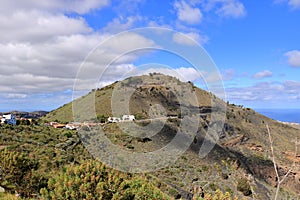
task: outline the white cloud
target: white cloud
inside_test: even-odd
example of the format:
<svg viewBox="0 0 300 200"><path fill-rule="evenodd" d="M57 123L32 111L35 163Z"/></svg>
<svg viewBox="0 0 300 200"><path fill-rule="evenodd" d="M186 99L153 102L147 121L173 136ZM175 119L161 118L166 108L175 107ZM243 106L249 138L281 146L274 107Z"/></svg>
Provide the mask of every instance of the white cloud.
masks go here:
<svg viewBox="0 0 300 200"><path fill-rule="evenodd" d="M235 70L230 68L231 69L227 69L223 71L222 72L222 79L223 81L227 81L232 80L235 76Z"/></svg>
<svg viewBox="0 0 300 200"><path fill-rule="evenodd" d="M0 67L2 75L23 74L27 73L40 76L59 77L75 77L78 67L90 50L98 43L105 38L104 36L92 35L72 35L70 36L65 36L57 37L51 41L40 43L8 43L0 44Z"/></svg>
<svg viewBox="0 0 300 200"><path fill-rule="evenodd" d="M29 95L25 94L21 94L17 93L15 94L5 94L4 95L3 94L4 98L11 99L22 99L27 97Z"/></svg>
<svg viewBox="0 0 300 200"><path fill-rule="evenodd" d="M174 4L174 6L177 11L177 17L180 21L193 25L193 24L197 24L201 22L203 16L201 11L199 8L195 8L190 5L185 1L181 0L183 1L176 1Z"/></svg>
<svg viewBox="0 0 300 200"><path fill-rule="evenodd" d="M223 16L228 17L232 17L236 18L245 16L246 15L246 11L244 6L241 2L234 0L225 0L223 4L220 9L217 10L217 13Z"/></svg>
<svg viewBox="0 0 300 200"><path fill-rule="evenodd" d="M7 93L11 95L22 93L26 92L31 94L36 93L45 93L50 92L61 91L72 88L73 83L73 79L64 78L60 78L44 76L38 76L31 74L14 74L9 76L3 75L0 76L0 91L3 93ZM13 92L12 90L13 87Z"/></svg>
<svg viewBox="0 0 300 200"><path fill-rule="evenodd" d="M272 77L273 75L273 73L272 72L268 70L263 70L265 71L257 72L257 73L253 75L253 78L257 79L261 79L269 77Z"/></svg>
<svg viewBox="0 0 300 200"><path fill-rule="evenodd" d="M175 33L173 36L173 41L179 44L191 46L194 46L198 44L196 43L205 44L208 40L209 39L205 36L202 36L197 33L191 32L189 33L184 33L186 34L179 33Z"/></svg>
<svg viewBox="0 0 300 200"><path fill-rule="evenodd" d="M88 53L94 46L107 37L106 35L93 34L91 29L82 17L68 17L65 12L85 13L92 9L102 8L107 1L100 2L92 0L87 2L81 1L60 1L56 0L50 1L35 1L31 0L25 1L7 1L5 0L1 2L0 15L0 69L1 73L0 77L0 93L4 98L13 99L26 99L33 95L27 95L62 91L72 88L78 67Z"/></svg>
<svg viewBox="0 0 300 200"><path fill-rule="evenodd" d="M292 7L294 9L299 9L300 7L300 0L289 0L288 3L288 5Z"/></svg>
<svg viewBox="0 0 300 200"><path fill-rule="evenodd" d="M287 100L292 100L289 104L297 106L299 102L296 97L300 96L300 81L289 81L279 82L264 82L258 83L254 85L246 87L234 87L226 89L226 93L229 100L232 101L244 104L244 103L248 104L249 101L256 102L256 103L252 105L257 105L263 102L267 101L271 104L272 102L278 105L282 102L287 102Z"/></svg>
<svg viewBox="0 0 300 200"><path fill-rule="evenodd" d="M133 27L135 23L142 20L143 19L139 16L132 16L125 18L125 19L121 17L115 18L110 22L102 29L104 32L115 33L119 33L119 32L127 30Z"/></svg>
<svg viewBox="0 0 300 200"><path fill-rule="evenodd" d="M95 9L99 9L109 4L109 0L71 0L73 1L67 0L58 0L44 1L28 0L24 1L14 0L2 0L1 3L0 12L3 14L8 14L13 12L22 10L24 11L41 10L49 12L74 12L80 14L84 14L90 12L90 11Z"/></svg>
<svg viewBox="0 0 300 200"><path fill-rule="evenodd" d="M246 11L245 6L238 0L210 0L203 4L204 5L204 9L207 11L215 10L216 13L222 17L230 17L237 18L245 16L247 12Z"/></svg>
<svg viewBox="0 0 300 200"><path fill-rule="evenodd" d="M300 51L296 50L292 50L294 51L290 51L284 54L287 58L288 60L288 64L291 66L296 67L300 67Z"/></svg>
<svg viewBox="0 0 300 200"><path fill-rule="evenodd" d="M300 7L300 0L274 0L275 5L276 4L283 3L287 3L287 5L291 7L293 9L299 9Z"/></svg>
<svg viewBox="0 0 300 200"><path fill-rule="evenodd" d="M99 9L107 5L110 1L106 0L101 1L95 0L76 0L72 1L66 0L39 1L31 0L23 1L11 0L1 0L0 15L0 43L10 43L27 42L25 43L43 42L54 39L59 36L70 36L76 34L85 34L92 33L92 28L87 24L83 18L79 17L70 17L65 14L69 12L73 12L83 14L94 9Z"/></svg>
<svg viewBox="0 0 300 200"><path fill-rule="evenodd" d="M179 67L181 68L173 69L179 74L180 74L181 77L177 77L179 78L183 81L194 81L200 78L202 78L203 74L202 73L198 71L193 68L189 67L190 68L184 67Z"/></svg>
<svg viewBox="0 0 300 200"><path fill-rule="evenodd" d="M7 99L16 98L26 99L38 94L47 94L60 92L68 90L72 90L77 73L81 64L89 53L100 43L113 36L109 33L95 32L86 22L82 17L70 17L64 13L75 12L81 14L88 12L93 9L98 9L106 5L108 1L100 1L96 0L86 1L77 0L73 1L65 0L41 1L36 1L30 0L17 2L13 0L1 2L0 15L0 69L1 73L0 78L0 95ZM142 45L150 47L154 46L153 42L137 34L129 34L125 36L113 39L98 50L100 54L89 60L87 64L88 67L84 75L85 80L81 80L83 89L86 85L97 84L89 79L106 66L103 65L112 59L119 58L121 52L138 48ZM109 83L115 80L121 75L128 72L129 68L120 64L129 63L137 58L142 52L135 53L128 55L124 55L111 65L107 72L109 72L101 84ZM130 26L138 19L129 17L124 22L127 21L123 27L126 28ZM122 26L123 20L119 23L114 25Z"/></svg>
<svg viewBox="0 0 300 200"><path fill-rule="evenodd" d="M80 66L84 59L94 47L102 41L108 36L93 34L95 35L77 35L58 37L54 40L50 42L29 44L31 43L18 43L0 44L0 67L1 73L0 88L0 92L7 92L14 88L14 92L19 92L26 91L30 93L36 93L40 91L47 92L63 90L72 88L75 78ZM76 78L87 79L100 76L101 71L112 61L116 61L109 67L113 67L125 63L129 63L133 61L143 53L138 51L130 54L121 56L126 51L137 49L141 46L153 47L156 45L151 41L137 34L128 34L115 38L111 38L109 43L105 43L94 51L84 65L84 72L82 76ZM121 71L122 67L114 68L112 75L108 77L114 80L120 76L116 71ZM128 71L124 68L123 72Z"/></svg>
<svg viewBox="0 0 300 200"><path fill-rule="evenodd" d="M14 42L31 42L29 43L38 42L43 42L46 40L50 40L57 36L77 34L85 34L91 32L91 30L82 18L69 18L62 14L58 14L54 15L42 12L36 11L28 12L21 11L10 14L12 15L2 15L0 19L0 32L1 36L0 41L1 43Z"/></svg>
<svg viewBox="0 0 300 200"><path fill-rule="evenodd" d="M205 73L197 71L195 68L189 67L171 68L160 65L156 66L153 64L149 65L150 66L147 65L145 69L136 68L132 68L132 70L129 74L128 72L128 76L147 75L150 73L154 73L154 72L172 76L175 77L184 82L190 81L194 81L203 77Z"/></svg>

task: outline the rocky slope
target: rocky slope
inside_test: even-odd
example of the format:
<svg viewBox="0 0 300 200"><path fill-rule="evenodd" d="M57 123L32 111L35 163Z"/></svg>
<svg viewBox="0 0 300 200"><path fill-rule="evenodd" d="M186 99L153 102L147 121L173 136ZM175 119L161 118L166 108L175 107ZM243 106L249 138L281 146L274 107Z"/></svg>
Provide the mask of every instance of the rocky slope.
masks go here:
<svg viewBox="0 0 300 200"><path fill-rule="evenodd" d="M104 125L105 133L110 140L124 150L135 152L150 152L165 146L175 137L183 120L188 116L192 115L197 116L198 124L197 130L192 143L186 152L175 162L169 166L149 174L153 181L159 182L174 188L174 197L185 196L191 187L198 186L202 188L204 192L213 192L219 188L224 191L228 191L241 197L245 195L250 199L272 199L276 189L276 176L272 160L269 136L266 126L268 124L273 141L273 145L279 174L282 178L295 160L295 166L281 185L280 199L300 198L300 182L299 151L294 158L295 146L293 140L300 137L300 130L268 118L251 109L223 102L214 95L196 87L191 83L184 83L172 77L159 74L152 74L147 76L132 77L100 89L95 89L88 94L47 114L43 119L49 121L55 120L64 122L77 121L94 121L111 116L126 114L134 114L138 120L134 123L139 126L145 126L152 122L146 120L155 118L165 120L162 128L150 137L138 136L131 136L135 133L124 133L117 124L108 124ZM203 158L199 158L199 152L209 129L220 126L216 133L219 139L210 153Z"/></svg>

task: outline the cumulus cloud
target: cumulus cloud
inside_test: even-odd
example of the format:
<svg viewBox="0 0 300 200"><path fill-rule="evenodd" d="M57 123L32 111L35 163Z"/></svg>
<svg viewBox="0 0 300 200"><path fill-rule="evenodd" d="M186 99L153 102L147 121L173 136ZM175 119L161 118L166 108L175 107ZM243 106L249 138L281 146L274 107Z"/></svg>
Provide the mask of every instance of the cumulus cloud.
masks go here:
<svg viewBox="0 0 300 200"><path fill-rule="evenodd" d="M198 45L195 43L205 44L208 40L209 39L205 36L201 36L200 34L192 32L188 33L184 33L186 34L179 33L175 33L173 36L173 41L179 44L191 46Z"/></svg>
<svg viewBox="0 0 300 200"><path fill-rule="evenodd" d="M188 24L197 24L201 22L203 16L201 10L198 8L193 7L187 3L188 2L181 0L183 1L176 1L174 4L174 8L176 9L177 13L177 17L179 20Z"/></svg>
<svg viewBox="0 0 300 200"><path fill-rule="evenodd" d="M273 75L273 73L272 72L268 70L263 70L265 71L257 72L257 73L253 75L253 78L257 79L261 79L269 77L272 77Z"/></svg>
<svg viewBox="0 0 300 200"><path fill-rule="evenodd" d="M206 11L210 11L212 10L216 12L216 14L217 14L222 17L228 17L237 18L245 16L247 12L246 11L244 4L242 3L238 0L211 0L204 3L204 7Z"/></svg>
<svg viewBox="0 0 300 200"><path fill-rule="evenodd" d="M56 91L61 91L72 88L74 78L80 64L88 53L101 41L108 37L107 35L101 35L92 32L92 30L82 17L70 17L64 14L67 12L83 13L88 12L92 9L97 9L106 5L108 1L96 1L92 0L87 2L78 0L72 1L59 0L49 1L7 1L5 0L1 2L0 15L0 60L1 80L0 93L5 94L3 98L25 98L24 93L44 93Z"/></svg>
<svg viewBox="0 0 300 200"><path fill-rule="evenodd" d="M1 2L0 15L0 32L1 36L0 41L0 83L1 109L10 103L5 103L5 99L11 103L13 99L20 105L24 102L29 101L32 103L36 100L40 106L44 101L45 110L48 105L58 105L71 100L71 92L65 93L65 91L72 91L77 73L86 57L95 47L112 36L112 33L95 32L80 15L70 16L65 13L72 13L83 14L95 9L101 8L109 3L108 1L100 1L96 0L86 1L78 0L72 1L64 0L42 1L17 1L14 0ZM95 50L94 55L85 63L87 67L82 80L79 81L82 89L91 88L91 83L96 88L96 84L103 86L115 80L132 69L130 63L143 53L141 52L134 52L120 57L120 53L143 46L154 47L155 44L151 41L138 34L129 34L125 36L113 39L108 43ZM106 71L106 77L98 83L90 77L94 78L96 73L102 70L106 67L107 62L116 59ZM129 17L124 21L120 21L118 24L111 23L120 27L124 22L123 28L128 28L137 18L134 19Z"/></svg>
<svg viewBox="0 0 300 200"><path fill-rule="evenodd" d="M27 97L29 95L25 94L18 93L14 94L9 93L7 94L2 95L5 97L3 98L12 99L22 99Z"/></svg>
<svg viewBox="0 0 300 200"><path fill-rule="evenodd" d="M291 7L293 9L300 9L300 0L274 0L274 3L278 4L279 3L287 3L287 5Z"/></svg>
<svg viewBox="0 0 300 200"><path fill-rule="evenodd" d="M287 60L289 65L293 67L300 67L300 51L296 50L294 50L292 51L286 52L284 55L286 56L288 60Z"/></svg>
<svg viewBox="0 0 300 200"><path fill-rule="evenodd" d="M299 9L300 7L300 0L289 0L288 3L288 5L292 7L294 9Z"/></svg>
<svg viewBox="0 0 300 200"><path fill-rule="evenodd" d="M37 11L33 11L29 12L25 11L18 11L8 15L2 15L0 19L0 32L1 36L0 41L2 43L8 43L25 42L30 43L39 42L43 42L46 40L50 40L58 36L77 34L83 34L90 33L91 29L85 22L82 18L69 18L62 14L55 14L55 15L43 12Z"/></svg>
<svg viewBox="0 0 300 200"><path fill-rule="evenodd" d="M49 12L68 12L72 13L72 12L80 14L84 14L90 12L90 11L95 9L99 9L109 4L109 0L100 0L102 1L96 0L72 0L74 1L66 0L60 0L42 1L28 0L24 1L14 0L2 0L1 3L0 12L4 14L8 14L13 12L22 10L25 11L37 10L41 10Z"/></svg>
<svg viewBox="0 0 300 200"><path fill-rule="evenodd" d="M139 16L131 16L129 17L123 18L121 17L115 18L110 22L102 29L102 31L112 33L116 33L127 30L133 27L135 23L142 20L143 19Z"/></svg>
<svg viewBox="0 0 300 200"><path fill-rule="evenodd" d="M220 9L217 10L217 13L223 16L227 17L231 17L235 18L242 17L246 15L246 11L244 6L241 2L234 0L227 0L223 1L223 4Z"/></svg>
<svg viewBox="0 0 300 200"><path fill-rule="evenodd" d="M255 105L264 101L272 101L278 104L278 102L287 102L288 99L291 100L290 104L296 106L299 104L299 99L298 101L296 97L300 96L300 81L287 80L289 81L277 82L264 82L258 83L254 85L246 87L232 87L226 89L226 93L229 100L243 104L248 104L249 106L249 101L256 103Z"/></svg>
<svg viewBox="0 0 300 200"><path fill-rule="evenodd" d="M48 91L59 90L70 88L75 78L81 64L85 58L96 45L107 38L106 36L94 35L84 36L86 35L73 35L66 37L60 37L48 43L26 44L19 43L15 44L0 44L0 63L1 75L7 77L2 77L3 85L7 86L10 84L5 84L9 79L18 80L11 83L11 88L6 88L7 91L14 87L18 91L38 92L40 90ZM119 65L123 63L129 63L135 60L142 52L135 52L131 54L120 56L128 50L133 50L143 46L154 47L155 43L137 34L128 34L117 38L111 38L109 43L107 43L94 50L84 65L84 72L82 76L76 78L88 79L94 77L97 72L100 74L107 64L114 60L116 61L110 66ZM58 83L64 87L58 87L55 83ZM29 83L27 79L33 80ZM118 77L117 72L114 77ZM21 87L15 85L19 83ZM27 84L28 88L24 88Z"/></svg>
<svg viewBox="0 0 300 200"><path fill-rule="evenodd" d="M207 73L200 71L199 71L192 67L188 67L170 68L162 65L152 64L148 64L150 65L146 65L144 69L133 67L130 69L132 70L127 73L127 76L146 75L147 75L150 73L161 73L167 75L169 75L175 77L184 82L190 81L194 81L204 77L204 75Z"/></svg>
<svg viewBox="0 0 300 200"><path fill-rule="evenodd" d="M221 74L222 74L222 79L223 81L227 81L232 80L235 76L235 70L231 68L229 69L223 70Z"/></svg>
<svg viewBox="0 0 300 200"><path fill-rule="evenodd" d="M78 67L90 50L105 37L94 35L85 36L83 35L73 35L71 36L61 36L47 42L41 43L8 43L0 44L0 66L2 75L21 74L28 73L41 76L58 77L75 77Z"/></svg>
<svg viewBox="0 0 300 200"><path fill-rule="evenodd" d="M181 67L174 70L179 74L180 74L181 77L177 77L179 78L183 81L194 81L200 78L204 75L203 73L198 71L193 68L189 67L190 68L183 67Z"/></svg>

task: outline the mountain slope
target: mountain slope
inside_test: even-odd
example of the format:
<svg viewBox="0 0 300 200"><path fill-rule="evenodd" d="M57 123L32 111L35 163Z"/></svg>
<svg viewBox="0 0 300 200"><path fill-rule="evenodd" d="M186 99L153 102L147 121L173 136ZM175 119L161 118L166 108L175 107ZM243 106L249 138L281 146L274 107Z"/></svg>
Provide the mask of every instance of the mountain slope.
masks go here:
<svg viewBox="0 0 300 200"><path fill-rule="evenodd" d="M211 107L211 97L214 96L205 91L195 87L190 83L183 83L176 79L172 77L159 74L154 74L156 75L148 76L132 77L125 80L121 82L116 82L106 87L93 90L86 95L55 110L47 114L43 119L49 121L53 121L57 120L63 122L70 122L74 120L72 109L72 104L81 105L83 109L87 110L91 110L95 109L97 116L103 115L106 116L112 116L111 104L111 100L115 87L123 87L119 85L134 84L143 84L143 87L137 87L130 100L130 108L131 114L137 115L141 115L141 117L146 117L150 106L156 104L161 104L169 110L170 114L178 114L179 110L179 106L176 107L176 100L174 100L174 95L167 86L161 86L167 83L168 85L177 84L180 86L185 84L194 89L199 103L198 107L199 106L203 108L203 109ZM94 105L87 105L88 101L94 103ZM86 120L92 120L91 118Z"/></svg>
<svg viewBox="0 0 300 200"><path fill-rule="evenodd" d="M178 130L178 125L185 114L183 110L187 108L200 112L198 131L189 149L173 164L150 174L152 178L173 187L180 195L189 190L193 185L201 186L205 192L213 192L218 188L242 196L247 194L249 198L260 199L271 199L275 191L276 181L276 176L271 157L269 136L266 127L268 123L274 141L273 145L278 166L278 170L281 177L287 172L293 160L294 146L292 140L300 136L300 130L268 118L251 109L226 103L209 93L193 86L192 83L183 83L172 77L159 74L153 74L146 76L132 77L100 89L93 90L88 94L49 113L44 119L50 121L73 122L72 105L76 105L75 121L97 121L97 118L113 116L112 103L117 109L113 115L132 114L138 119L143 119L165 117L173 117L168 119L161 130L154 136L147 138L132 137L132 134L125 133L115 124L105 124L105 132L112 141L121 148L129 151L144 152L150 152L165 146L174 138ZM209 128L219 123L223 125L222 130L218 132L220 139L211 152L203 159L199 158L198 153ZM300 195L299 168L294 168L290 174L282 184L281 198L285 199ZM129 99L121 97L123 86L126 94L132 92ZM226 106L224 125L222 123L222 109ZM121 106L128 101L129 113ZM137 125L144 126L150 122L136 121ZM186 94L195 94L197 101L193 101L193 97ZM182 104L180 95L186 99ZM186 91L187 88L193 90L192 92ZM296 163L299 167L299 158ZM241 190L241 185L245 187Z"/></svg>

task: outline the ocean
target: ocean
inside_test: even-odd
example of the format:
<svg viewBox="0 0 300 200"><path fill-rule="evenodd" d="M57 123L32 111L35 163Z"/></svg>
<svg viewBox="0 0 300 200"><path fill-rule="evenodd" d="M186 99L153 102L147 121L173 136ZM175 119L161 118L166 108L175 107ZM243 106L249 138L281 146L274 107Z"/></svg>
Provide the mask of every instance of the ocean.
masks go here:
<svg viewBox="0 0 300 200"><path fill-rule="evenodd" d="M258 112L266 116L275 120L276 120L284 122L289 122L300 123L300 109L254 109Z"/></svg>

